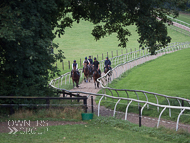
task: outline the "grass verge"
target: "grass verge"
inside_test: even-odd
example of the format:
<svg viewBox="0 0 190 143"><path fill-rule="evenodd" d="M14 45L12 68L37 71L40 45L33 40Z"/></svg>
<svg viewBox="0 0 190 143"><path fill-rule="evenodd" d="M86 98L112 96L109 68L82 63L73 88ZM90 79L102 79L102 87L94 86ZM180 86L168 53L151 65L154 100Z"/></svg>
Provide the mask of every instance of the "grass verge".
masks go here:
<svg viewBox="0 0 190 143"><path fill-rule="evenodd" d="M116 143L114 142L122 143L126 142L135 143L153 143L151 142L157 143L168 142L189 143L190 139L189 133L182 131L175 132L175 131L162 128L157 129L155 128L141 127L140 129L138 126L122 120L117 119L110 117L101 117L91 120L86 124L71 125L67 125L49 126L48 131L42 134L19 134L22 132L18 132L15 134L0 133L0 143L8 142L13 143L17 142L21 143L26 142L45 142L49 143L49 142L53 143L64 142L71 143L75 142L80 143L88 142L111 143ZM43 132L45 127L38 128L37 132Z"/></svg>

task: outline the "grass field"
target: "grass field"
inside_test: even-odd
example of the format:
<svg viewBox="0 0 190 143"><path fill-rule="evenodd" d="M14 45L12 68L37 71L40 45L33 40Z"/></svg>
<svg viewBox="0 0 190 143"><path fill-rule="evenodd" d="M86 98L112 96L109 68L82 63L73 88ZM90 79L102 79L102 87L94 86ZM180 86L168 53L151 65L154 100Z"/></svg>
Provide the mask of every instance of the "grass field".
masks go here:
<svg viewBox="0 0 190 143"><path fill-rule="evenodd" d="M66 58L63 63L64 63L64 71L63 68L62 63L58 62L57 63L58 68L61 70L61 74L65 73L70 71L72 69L68 69L68 62L69 60L72 65L73 59L77 60L77 63L80 64L80 60L81 58L81 63L84 59L84 58L89 56L90 55L96 58L98 54L98 61L102 60L102 55L103 53L103 58L104 60L107 55L107 51L108 52L108 56L111 57L111 53L113 50L113 56L117 56L117 50L119 56L122 52L125 53L127 48L128 52L129 52L131 48L134 52L135 48L138 50L139 48L139 42L138 44L137 40L139 37L135 30L136 30L136 26L130 26L127 28L131 31L132 35L132 36L129 37L129 41L126 49L124 49L120 47L118 47L119 42L116 37L116 33L101 39L102 40L96 41L95 41L93 35L92 37L91 32L94 26L93 24L86 21L81 21L81 23L77 24L76 22L74 23L72 28L67 28L65 33L66 34L60 37L62 38L55 38L54 41L55 43L59 43L59 49L62 49ZM185 35L168 28L168 35L172 37L172 41L170 42L185 42L190 40L190 38ZM55 49L54 52L56 53L58 49Z"/></svg>
<svg viewBox="0 0 190 143"><path fill-rule="evenodd" d="M49 126L48 131L44 131L47 127L42 128L38 128L33 134L30 132L23 134L22 135L20 131L15 134L1 133L0 136L0 142L5 143L9 142L10 143L16 142L23 143L27 142L36 143L40 142L53 143L63 142L72 143L76 142L81 143L87 142L86 143L92 142L105 143L127 143L125 142L134 143L158 143L167 142L165 143L174 142L182 142L186 143L190 140L190 136L187 132L181 131L176 132L162 128L158 129L154 128L143 127L139 128L138 126L125 121L112 118L104 117L100 117L92 120L93 121L88 121L87 124L71 125L67 125ZM38 132L42 132L42 134L38 134Z"/></svg>

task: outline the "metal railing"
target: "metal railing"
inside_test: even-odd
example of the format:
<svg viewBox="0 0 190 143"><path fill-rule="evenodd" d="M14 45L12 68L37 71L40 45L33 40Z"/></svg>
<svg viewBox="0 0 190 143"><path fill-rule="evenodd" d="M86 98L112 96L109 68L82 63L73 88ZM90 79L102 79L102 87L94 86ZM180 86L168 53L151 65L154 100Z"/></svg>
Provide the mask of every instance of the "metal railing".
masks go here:
<svg viewBox="0 0 190 143"><path fill-rule="evenodd" d="M72 93L83 94L87 94L89 98L90 95L101 96L101 97L98 104L98 115L99 117L100 109L100 104L103 98L105 97L107 98L118 99L118 100L115 105L113 115L114 117L118 103L122 100L127 100L128 102L125 113L125 120L127 120L127 116L128 110L129 107L132 102L143 103L144 103L143 107L141 109L141 116L145 106L149 107L149 105L156 106L158 111L159 111L159 107L165 108L161 111L161 112L158 119L157 128L159 125L160 119L162 114L165 110L167 107L169 110L169 116L171 116L171 109L181 109L181 111L178 116L176 126L176 132L178 129L179 119L182 113L186 110L190 110L190 107L183 107L181 102L179 101L185 101L189 103L190 105L190 100L184 98L176 97L169 96L151 92L138 90L119 89L115 89L107 87L108 83L108 76L109 72L113 72L110 82L114 79L120 77L122 73L136 65L143 63L147 61L158 57L167 53L176 51L177 50L181 50L181 49L190 47L190 42L186 42L182 43L174 43L167 47L162 49L158 50L156 55L151 56L148 52L146 53L139 50L118 56L111 59L113 63L113 60L117 59L116 65L113 69L103 76L98 79L99 82L103 89L106 89L110 91L110 92L115 91L118 95L118 97L114 97L113 94L112 95L91 93L78 91L67 91L69 90L59 88L59 86L60 78L62 78L62 76L58 78L57 79L50 82L50 86L58 90L63 90ZM169 105L160 105L157 96L159 96L163 97L167 100L168 104ZM150 94L154 96L156 99L157 103L153 103L148 101L148 98L146 94ZM171 106L170 103L169 98L178 100L179 106ZM129 92L133 92L137 95L137 99L129 98L128 93ZM144 94L145 98L146 96L146 101L140 100L138 94L139 92ZM127 97L127 98L119 96L118 91L122 91L126 93ZM59 80L58 85L58 87L55 86L55 81ZM139 59L144 59L140 61L142 62L137 63ZM133 61L133 65L131 64ZM103 68L102 65L101 68ZM65 74L66 75L69 73Z"/></svg>

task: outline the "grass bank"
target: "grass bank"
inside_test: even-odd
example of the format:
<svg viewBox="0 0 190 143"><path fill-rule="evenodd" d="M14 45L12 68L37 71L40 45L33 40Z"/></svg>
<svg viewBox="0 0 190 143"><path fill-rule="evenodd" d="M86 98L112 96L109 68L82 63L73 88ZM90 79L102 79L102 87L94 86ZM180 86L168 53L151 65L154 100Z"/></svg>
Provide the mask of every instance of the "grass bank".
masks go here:
<svg viewBox="0 0 190 143"><path fill-rule="evenodd" d="M137 143L158 143L167 142L165 143L173 142L188 143L190 139L190 135L186 132L182 131L175 132L175 131L162 128L157 129L155 128L141 127L140 129L138 126L125 121L112 118L104 117L100 117L87 122L87 124L67 125L49 126L48 129L45 133L43 131L46 127L38 128L36 132L43 132L42 134L19 134L22 132L17 132L16 134L0 133L0 142L3 143L8 142L12 143L19 142L19 143L26 142L43 142L50 143L64 142L71 143L75 142L79 143L88 142L111 143L115 143L116 142L120 143L124 142Z"/></svg>

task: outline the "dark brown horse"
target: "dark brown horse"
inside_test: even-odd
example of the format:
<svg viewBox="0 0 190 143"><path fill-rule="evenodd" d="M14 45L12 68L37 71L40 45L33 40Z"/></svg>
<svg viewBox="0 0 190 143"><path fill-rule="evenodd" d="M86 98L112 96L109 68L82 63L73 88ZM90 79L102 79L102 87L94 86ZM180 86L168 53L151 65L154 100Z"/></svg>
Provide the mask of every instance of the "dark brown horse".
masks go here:
<svg viewBox="0 0 190 143"><path fill-rule="evenodd" d="M84 81L87 82L88 82L89 70L89 68L86 62L84 65Z"/></svg>
<svg viewBox="0 0 190 143"><path fill-rule="evenodd" d="M80 77L79 73L76 69L76 67L74 67L74 68L71 73L72 73L72 75L73 87L74 89L74 81L76 84L77 89L79 86L78 85Z"/></svg>
<svg viewBox="0 0 190 143"><path fill-rule="evenodd" d="M107 76L108 76L108 82L112 80L111 79L112 71L110 71ZM104 67L104 73L106 74L109 70L108 66ZM107 79L106 78L106 80L107 80Z"/></svg>
<svg viewBox="0 0 190 143"><path fill-rule="evenodd" d="M98 73L97 68L95 71L94 69L93 76L95 88L96 90L96 82L97 84L98 89L99 87L99 82L97 80L101 75Z"/></svg>

